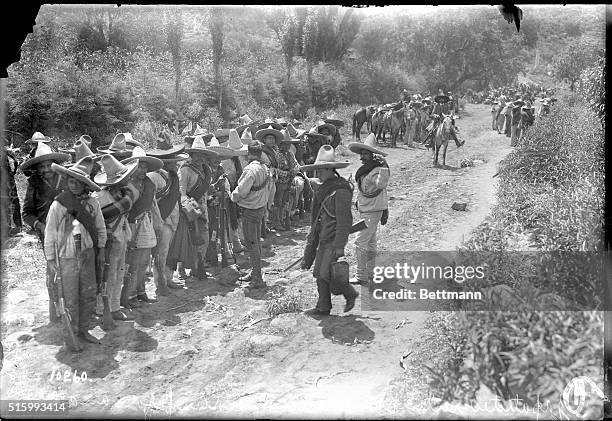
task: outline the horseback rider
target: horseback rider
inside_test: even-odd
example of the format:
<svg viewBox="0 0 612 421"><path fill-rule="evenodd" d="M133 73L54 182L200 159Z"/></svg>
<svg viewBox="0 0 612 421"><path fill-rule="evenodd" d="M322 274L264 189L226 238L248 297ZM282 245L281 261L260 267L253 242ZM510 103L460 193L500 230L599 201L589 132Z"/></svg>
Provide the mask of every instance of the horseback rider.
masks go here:
<svg viewBox="0 0 612 421"><path fill-rule="evenodd" d="M436 132L443 119L443 114L446 114L450 112L449 108L449 104L450 98L445 95L439 95L434 98L434 107L431 114L432 120L430 124L427 129L428 130L428 134L425 140L425 144L427 147L431 147ZM466 142L463 140L459 140L453 130L452 135L457 147L461 147Z"/></svg>

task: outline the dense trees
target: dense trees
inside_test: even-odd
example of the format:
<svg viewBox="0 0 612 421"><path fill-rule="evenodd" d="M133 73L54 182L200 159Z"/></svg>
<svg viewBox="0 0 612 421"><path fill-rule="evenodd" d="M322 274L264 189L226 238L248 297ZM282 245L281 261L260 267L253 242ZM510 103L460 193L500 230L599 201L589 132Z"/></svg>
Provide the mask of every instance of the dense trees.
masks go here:
<svg viewBox="0 0 612 421"><path fill-rule="evenodd" d="M38 129L51 136L75 137L86 132L107 142L117 130L131 130L146 137L148 128L166 118L168 108L213 129L241 112L262 118L285 114L300 118L346 104L382 103L395 100L403 87L412 91L459 90L469 87L477 89L512 81L520 71L542 72L578 37L588 37L603 45L604 27L603 8L524 7L524 22L519 34L501 18L495 7L476 6L465 9L432 8L430 13L416 14L408 8L384 14L385 9L354 9L336 6L314 7L229 7L93 6L54 5L41 7L34 31L23 44L21 61L9 68L9 129L27 134Z"/></svg>

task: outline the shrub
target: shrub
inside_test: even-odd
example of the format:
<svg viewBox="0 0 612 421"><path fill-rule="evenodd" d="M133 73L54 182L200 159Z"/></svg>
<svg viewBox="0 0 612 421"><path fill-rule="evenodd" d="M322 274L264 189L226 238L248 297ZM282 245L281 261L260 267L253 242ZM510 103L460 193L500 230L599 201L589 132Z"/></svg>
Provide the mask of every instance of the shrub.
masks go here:
<svg viewBox="0 0 612 421"><path fill-rule="evenodd" d="M594 299L603 288L597 266L587 275L578 271L570 257L562 260L557 253L595 253L603 250L603 131L593 113L581 102L572 107L555 107L549 116L539 120L526 132L519 148L500 164L498 200L490 218L478 227L458 252L465 257L479 259L471 263L488 266L486 279L471 288L488 290L492 300L496 297L513 304L512 312L490 311L464 311L442 321L438 329L449 337L449 358L442 370L433 370L431 382L439 388L440 397L445 401L473 399L475 390L471 381L484 385L506 400L517 397L533 408L540 402L552 402L551 411L559 410L560 396L568 382L576 376L586 376L596 380L603 378L603 326L602 313L594 311L529 311L544 295L560 297L563 309L567 309L571 303L581 304L596 303ZM513 241L518 238L529 239L529 247L541 253L530 259L526 253L514 252ZM463 309L470 310L478 308L467 304ZM520 311L520 305L528 306L526 311ZM600 403L590 401L591 407Z"/></svg>

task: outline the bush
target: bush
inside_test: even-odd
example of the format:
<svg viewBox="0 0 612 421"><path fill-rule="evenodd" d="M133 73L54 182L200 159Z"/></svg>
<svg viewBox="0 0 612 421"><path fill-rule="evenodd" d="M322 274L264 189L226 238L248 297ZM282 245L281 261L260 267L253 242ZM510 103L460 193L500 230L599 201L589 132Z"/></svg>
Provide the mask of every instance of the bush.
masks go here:
<svg viewBox="0 0 612 421"><path fill-rule="evenodd" d="M486 279L477 285L470 285L470 289L482 289L489 292L488 300L499 299L511 304L513 312L489 311L464 311L442 321L441 331L449 337L449 358L443 370L433 370L431 382L437 386L442 400L468 400L476 398L472 380L478 385L485 385L506 400L518 397L531 407L537 406L538 401L552 403L552 410L559 410L560 396L568 382L576 376L585 376L595 379L603 379L603 326L602 313L593 311L533 311L534 304L550 296L560 298L561 308L569 309L572 302L583 306L593 303L602 290L600 268L594 265L594 274L584 274L577 271L571 259L572 253L589 253L594 256L603 249L603 131L596 118L585 104L577 103L574 107L556 106L548 117L539 120L526 132L519 148L500 164L498 200L490 218L478 227L458 252L464 256L482 259L471 263L488 266ZM527 247L541 252L531 260L525 252L513 253L517 239L528 239ZM570 258L560 260L558 252L569 253ZM587 404L600 409L601 402L591 402ZM464 310L474 310L477 306L465 305ZM522 304L528 309L520 312ZM482 251L487 251L485 262Z"/></svg>

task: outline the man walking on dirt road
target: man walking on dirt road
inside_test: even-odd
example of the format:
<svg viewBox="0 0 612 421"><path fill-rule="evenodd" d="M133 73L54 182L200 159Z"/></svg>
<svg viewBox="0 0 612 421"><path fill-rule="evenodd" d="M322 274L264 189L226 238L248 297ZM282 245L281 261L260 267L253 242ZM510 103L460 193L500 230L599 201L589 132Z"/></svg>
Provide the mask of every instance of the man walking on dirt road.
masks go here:
<svg viewBox="0 0 612 421"><path fill-rule="evenodd" d="M348 167L349 162L336 162L335 151L330 145L323 145L319 150L316 160L313 164L302 166L301 171L316 170L316 174L322 183L315 192L312 207L312 223L305 250L301 268L308 269L314 264L313 274L316 280L319 298L315 307L305 313L314 316L325 316L330 314L331 307L332 265L339 258L343 256L352 224L351 204L353 188L351 184L337 173L336 169ZM358 293L347 281L346 285L341 285L334 293L344 295L346 302L344 311L348 313L354 306Z"/></svg>
<svg viewBox="0 0 612 421"><path fill-rule="evenodd" d="M357 263L357 272L355 277L351 279L351 283L366 285L373 275L377 248L377 240L376 236L379 222L385 226L388 216L388 199L386 190L390 175L389 166L384 158L387 154L375 147L376 143L374 134L369 134L364 143L354 142L349 144L348 148L353 152L360 155L362 164L355 174L358 190L358 195L356 204L361 218L365 220L367 228L359 232L355 241L355 248Z"/></svg>

